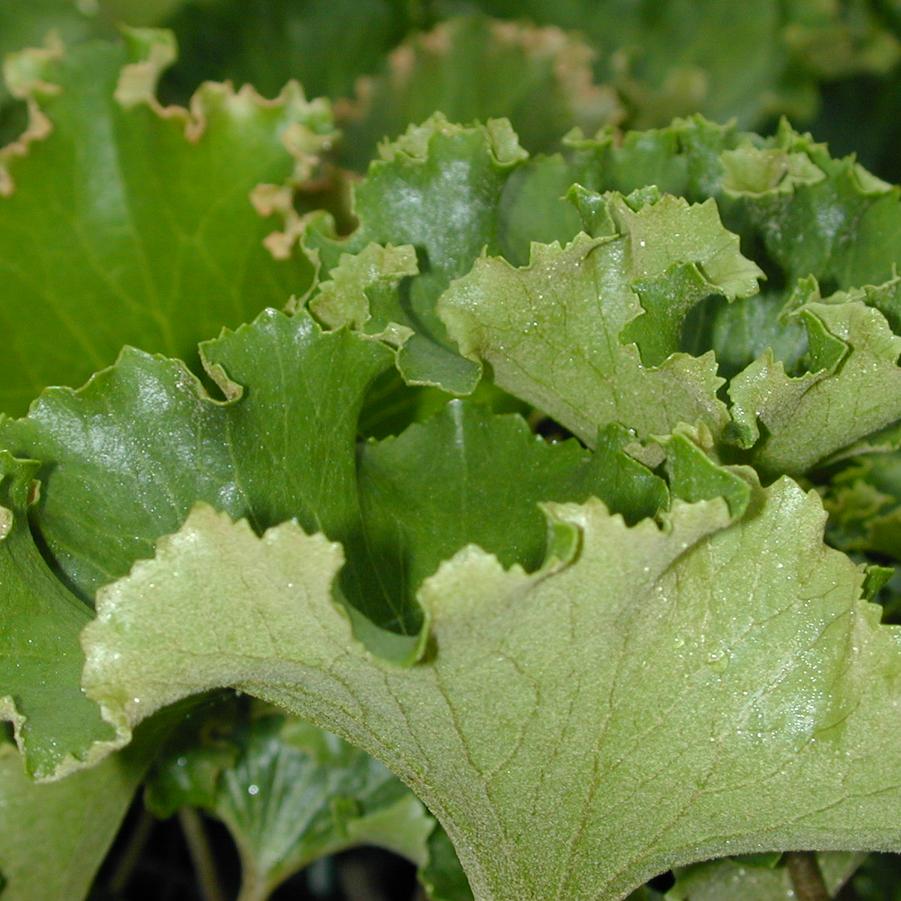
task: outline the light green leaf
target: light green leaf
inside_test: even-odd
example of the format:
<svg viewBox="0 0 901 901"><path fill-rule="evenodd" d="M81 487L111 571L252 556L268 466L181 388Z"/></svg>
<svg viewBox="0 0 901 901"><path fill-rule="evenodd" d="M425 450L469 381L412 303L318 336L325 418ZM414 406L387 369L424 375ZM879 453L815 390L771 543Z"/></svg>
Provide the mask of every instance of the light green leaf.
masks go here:
<svg viewBox="0 0 901 901"><path fill-rule="evenodd" d="M381 845L422 865L428 856L426 842L435 822L404 785L368 755L304 722L265 710L249 710L247 704L225 704L195 726L191 734L183 734L154 769L147 790L147 805L159 816L169 816L183 806L198 806L224 821L236 842L242 860L242 898L266 898L279 884L317 859L360 844Z"/></svg>
<svg viewBox="0 0 901 901"><path fill-rule="evenodd" d="M801 473L866 436L894 424L901 416L901 369L898 365L901 341L873 301L873 295L885 297L886 308L901 289L901 279L896 278L880 287L840 293L823 299L814 280L802 280L786 314L801 321L807 330L809 371L793 376L787 373L784 365L769 352L733 378L728 389L733 403L732 412L741 445L752 448L755 466L765 474Z"/></svg>
<svg viewBox="0 0 901 901"><path fill-rule="evenodd" d="M614 89L594 84L591 63L594 53L588 45L554 27L540 28L520 23L495 21L477 16L446 20L427 33L415 34L390 54L383 72L357 82L355 100L335 108L344 135L340 150L343 164L362 172L375 153L377 142L401 134L410 122L422 121L439 109L452 121L461 122L507 117L524 145L533 152L550 149L575 125L592 134L603 125L617 121L624 116Z"/></svg>
<svg viewBox="0 0 901 901"><path fill-rule="evenodd" d="M414 248L408 245L397 247L383 247L372 243L357 254L343 254L338 263L329 273L329 279L317 285L309 307L319 320L333 330L346 325L385 339L390 343L400 345L412 334L412 329L404 325L408 313L402 309L398 288L402 279L417 275L419 271Z"/></svg>
<svg viewBox="0 0 901 901"><path fill-rule="evenodd" d="M755 487L746 517L731 522L722 500L676 505L663 530L649 519L630 529L598 503L550 506L554 522L580 533L578 552L569 562L553 559L535 575L503 567L477 547L465 548L423 584L419 596L430 622L431 654L413 668L397 669L353 643L348 621L331 599L330 586L342 562L341 548L288 522L257 538L248 526L201 505L178 533L159 542L156 559L137 564L128 577L100 591L97 618L84 632L86 689L124 733L149 712L185 695L226 683L289 707L376 755L411 786L447 828L478 899L618 899L659 871L710 856L785 848L899 848L899 690L901 686L901 630L878 625L878 609L859 600L864 574L843 555L822 545L823 512L818 499L784 478L765 491Z"/></svg>
<svg viewBox="0 0 901 901"><path fill-rule="evenodd" d="M724 151L720 157L724 172L722 183L723 189L730 196L755 197L778 194L792 194L799 187L816 184L826 179L826 173L817 166L805 152L777 147L761 148L748 143L733 150Z"/></svg>
<svg viewBox="0 0 901 901"><path fill-rule="evenodd" d="M160 107L152 93L156 79L175 54L171 38L164 32L132 31L127 34L130 49L93 43L65 51L27 51L7 63L15 91L32 102L30 138L0 152L0 228L0 327L6 339L0 370L0 409L17 413L47 384L76 384L112 361L126 342L191 359L197 342L215 333L224 324L237 325L268 305L284 306L292 292L305 291L312 276L307 262L296 257L277 261L261 242L274 228L255 211L250 195L260 183L292 185L306 176L333 135L328 108L322 101L308 103L296 85L289 85L277 100L265 101L248 88L236 93L229 87L210 83L200 88L189 110Z"/></svg>
<svg viewBox="0 0 901 901"><path fill-rule="evenodd" d="M832 159L827 148L783 122L771 139L742 134L733 127L716 126L696 116L656 131L626 133L621 139L611 129L593 139L572 136L568 158L572 179L596 191L618 190L625 194L653 183L666 192L682 195L693 201L716 197L727 227L741 235L744 248L763 248L768 272L776 271L790 293L798 279L812 274L824 283L844 290L891 279L892 267L901 252L901 203L899 191L868 173L852 158Z"/></svg>
<svg viewBox="0 0 901 901"><path fill-rule="evenodd" d="M578 236L568 247L533 245L531 265L518 270L497 258L480 258L470 275L454 283L439 302L440 313L464 355L490 362L497 384L544 411L589 443L598 429L616 421L644 436L670 433L677 423L703 421L716 433L724 426L724 409L716 394L720 383L712 354L698 359L677 352L683 320L692 307L715 293L729 298L755 290L759 269L739 254L736 237L721 228L714 203L691 207L683 200L668 196L633 211L623 197L612 195L602 202L607 227L598 226L599 237Z"/></svg>

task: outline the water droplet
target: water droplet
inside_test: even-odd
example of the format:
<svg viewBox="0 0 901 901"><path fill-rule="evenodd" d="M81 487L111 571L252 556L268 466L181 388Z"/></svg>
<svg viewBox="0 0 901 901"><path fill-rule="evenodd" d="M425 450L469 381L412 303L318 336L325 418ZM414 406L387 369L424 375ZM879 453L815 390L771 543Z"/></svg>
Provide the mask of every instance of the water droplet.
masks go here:
<svg viewBox="0 0 901 901"><path fill-rule="evenodd" d="M250 784L247 789L247 791L250 796L254 796L258 795L260 790L258 785L254 784Z"/></svg>

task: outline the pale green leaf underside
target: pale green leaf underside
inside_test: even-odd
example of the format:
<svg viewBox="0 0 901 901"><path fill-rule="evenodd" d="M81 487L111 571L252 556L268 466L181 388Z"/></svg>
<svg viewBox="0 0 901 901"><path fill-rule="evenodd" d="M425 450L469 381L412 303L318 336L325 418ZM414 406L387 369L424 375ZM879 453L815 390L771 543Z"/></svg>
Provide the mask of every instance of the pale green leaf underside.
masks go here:
<svg viewBox="0 0 901 901"><path fill-rule="evenodd" d="M901 845L898 729L901 724L901 633L878 624L878 609L859 600L863 574L842 555L821 545L823 512L817 500L786 479L763 491L756 488L747 515L731 524L722 500L677 505L664 531L648 520L630 529L598 503L553 506L552 516L582 533L578 556L568 565L553 561L537 574L502 569L494 558L470 546L425 582L419 594L430 621L431 651L423 663L402 671L373 657L353 641L348 622L331 600L330 587L343 557L339 547L287 523L257 538L247 526L198 506L180 532L161 541L156 556L98 595L98 619L85 629L85 687L122 734L157 707L216 685L233 685L290 708L371 752L410 784L446 826L479 899L616 898L668 867L715 855L796 847L898 849Z"/></svg>

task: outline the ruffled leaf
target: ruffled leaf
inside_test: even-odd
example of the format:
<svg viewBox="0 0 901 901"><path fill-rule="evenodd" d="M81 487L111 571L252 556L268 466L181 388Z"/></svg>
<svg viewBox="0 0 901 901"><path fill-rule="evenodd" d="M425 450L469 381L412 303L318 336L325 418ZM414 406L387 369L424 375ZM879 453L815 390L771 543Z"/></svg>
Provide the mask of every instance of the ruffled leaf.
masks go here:
<svg viewBox="0 0 901 901"><path fill-rule="evenodd" d="M725 414L716 392L721 383L712 354L698 359L677 352L682 323L692 307L715 293L731 298L755 291L759 270L739 253L736 238L721 227L714 203L694 207L669 196L632 210L626 199L614 195L602 201L593 228L599 237L579 236L568 247L534 245L530 266L516 270L500 259L480 258L470 275L456 282L443 296L438 307L462 354L491 363L497 384L541 409L589 443L598 429L615 422L647 435L670 433L678 422L703 422L717 433L724 427Z"/></svg>
<svg viewBox="0 0 901 901"><path fill-rule="evenodd" d="M261 183L292 185L307 176L333 134L327 105L307 102L296 84L290 84L276 100L265 101L248 87L236 93L225 85L205 84L192 101L191 110L159 106L154 94L156 79L174 57L172 38L163 32L129 31L129 49L92 43L69 50L27 51L7 63L14 91L32 104L32 123L24 139L0 152L0 329L5 337L0 373L0 409L17 413L47 384L76 384L112 361L125 343L190 358L198 341L214 334L224 324L237 325L268 305L284 306L291 293L306 290L312 276L307 262L299 257L277 261L261 243L274 226L262 219L251 202L251 192Z"/></svg>
<svg viewBox="0 0 901 901"><path fill-rule="evenodd" d="M71 754L81 759L95 741L113 737L78 689L81 655L76 639L98 588L127 573L136 559L152 556L155 539L176 530L198 499L238 517L248 517L258 532L292 518L311 531L321 530L344 544L353 560L341 576L340 594L366 643L392 659L408 662L422 654L422 615L414 595L421 581L462 546L477 540L508 564L538 566L546 545L546 525L536 504L603 496L632 520L655 513L668 498L661 482L614 443L593 460L575 441L551 445L533 436L519 417L496 417L476 407L453 404L432 420L394 439L356 449L357 418L371 383L391 365L391 352L380 343L346 331L323 333L306 313L291 317L270 311L257 321L202 347L204 365L225 393L226 401L211 398L181 364L130 350L81 390L51 389L35 404L28 418L0 424L0 441L20 456L41 459L27 470L43 479L40 499L31 512L32 526L77 598L58 581L35 549L25 516L15 512L11 531L0 550L24 546L29 559L8 558L8 617L18 625L7 634L8 651L0 673L15 690L17 716L24 716L30 767L47 776ZM17 653L29 643L48 648L40 665L49 672L21 668ZM35 618L34 608L52 603L43 619Z"/></svg>
<svg viewBox="0 0 901 901"><path fill-rule="evenodd" d="M741 444L752 449L755 466L765 474L802 473L866 436L895 424L901 416L901 368L898 364L901 340L879 309L879 302L888 308L896 302L901 282L897 277L881 287L841 293L822 299L815 281L801 282L786 314L803 322L808 334L807 372L791 376L770 351L732 379L728 390L733 403L732 413Z"/></svg>
<svg viewBox="0 0 901 901"><path fill-rule="evenodd" d="M256 537L251 529L205 507L195 508L182 530L158 544L157 556L99 594L97 620L85 630L86 690L125 733L148 712L187 694L225 683L287 706L371 751L410 784L449 831L477 898L618 898L664 869L709 856L789 847L898 849L899 689L901 685L901 632L878 624L878 609L859 600L863 575L845 556L822 546L823 513L818 501L785 478L765 491L755 487L746 516L732 523L722 500L676 505L663 531L650 520L630 529L599 504L552 506L553 521L579 534L575 555L552 559L536 574L503 569L494 558L470 546L424 583L419 596L430 620L431 654L415 667L400 670L354 644L348 623L328 590L343 561L340 548L289 523Z"/></svg>

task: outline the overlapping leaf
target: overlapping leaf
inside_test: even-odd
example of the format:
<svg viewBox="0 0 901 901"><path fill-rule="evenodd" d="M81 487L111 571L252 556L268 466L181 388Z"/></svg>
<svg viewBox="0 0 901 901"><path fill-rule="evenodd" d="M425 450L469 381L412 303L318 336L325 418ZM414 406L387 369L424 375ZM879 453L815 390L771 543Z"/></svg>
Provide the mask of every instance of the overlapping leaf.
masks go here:
<svg viewBox="0 0 901 901"><path fill-rule="evenodd" d="M831 479L825 502L831 516L830 541L843 549L887 556L901 563L901 452L869 455L855 460Z"/></svg>
<svg viewBox="0 0 901 901"><path fill-rule="evenodd" d="M855 441L886 428L901 419L901 368L898 364L901 340L880 308L898 306L900 281L896 278L883 286L821 298L815 282L801 283L789 314L803 321L807 327L809 371L793 377L786 374L784 365L769 352L733 378L729 390L733 405L733 416L743 444L753 447L755 464L762 473L801 473Z"/></svg>
<svg viewBox="0 0 901 901"><path fill-rule="evenodd" d="M408 333L397 363L408 382L439 385L456 394L470 394L478 380L478 368L450 349L442 322L435 313L435 301L452 279L465 274L484 247L495 251L503 213L501 202L503 189L512 171L526 157L508 123L502 120L468 128L450 124L438 113L421 126L412 127L396 143L382 147L381 158L370 166L368 177L355 191L354 208L361 225L345 240L336 239L328 218L315 220L304 227L304 243L319 265L320 279L324 281L344 253L356 253L373 244L415 246L421 274L407 285L394 316Z"/></svg>
<svg viewBox="0 0 901 901"><path fill-rule="evenodd" d="M755 866L739 859L707 862L682 869L677 874L676 884L666 895L667 901L715 901L727 897L741 897L750 901L780 901L797 898L795 887L785 866ZM818 855L818 863L828 890L835 896L861 863L862 854L834 852Z"/></svg>
<svg viewBox="0 0 901 901"><path fill-rule="evenodd" d="M893 391L874 391L871 382L895 378L892 328L897 328L892 269L901 230L901 205L897 191L866 173L852 160L832 160L823 147L785 127L767 141L693 118L657 132L628 134L620 144L610 134L592 140L573 138L568 156L512 160L505 176L474 164L489 157L487 132L450 129L435 119L389 149L360 189L362 226L345 242L326 241L318 227L309 226L305 238L332 279L310 301L311 310L332 326L348 323L401 346L398 365L405 379L470 391L475 373L463 370L453 351L454 343L469 357L484 351L500 386L542 408L589 442L599 422L619 421L665 433L678 421L706 421L717 436L753 448L766 473L801 472L897 419ZM476 326L479 293L499 304L490 272L503 282L514 277L498 259L475 260L478 242L520 264L530 237L570 239L582 226L601 242L616 230L633 232L651 250L661 249L658 284L651 287L634 272L630 292L640 299L620 316L599 288L583 287L600 299L597 316L581 301L584 316L565 338L553 304L540 300L540 280L585 279L581 238L550 264L551 250L515 277L535 281L530 301L523 295L514 316L506 309ZM718 239L711 206L705 214L684 212L671 198L654 205L654 195L639 192L630 203L657 209L657 229L638 236L640 215L611 224L606 201L583 190L569 191L570 203L560 198L574 179L594 188L632 190L653 183L694 200L714 196L728 223L768 269L773 285L759 295L747 277L754 265L746 260L729 272L729 253L714 263ZM679 370L677 380L645 372L669 398L668 409L631 397L645 418L669 417L666 422L633 422L627 410L613 410L611 397L632 390L636 367ZM447 172L467 174L469 191L479 185L497 209L490 215L480 203L460 219L441 179L424 175L439 165ZM798 278L809 274L853 293L835 295L820 312L813 300L802 311ZM767 388L758 377L762 367L787 386L780 393L804 396L809 383L816 382L806 416L776 390L762 406L754 397ZM731 377L736 428L725 432L716 375ZM805 451L797 438L813 441L810 421L830 409L829 436ZM436 224L417 234L408 224L413 194L420 213L427 205ZM380 195L406 198L389 218L375 203ZM821 359L816 342L848 348L840 358ZM703 278L694 280L677 265L698 263L705 253ZM568 381L579 410L568 409L558 396ZM441 309L452 330L449 342L435 312L442 289ZM331 290L352 274L358 285L353 292ZM586 389L613 372L618 378L598 391ZM861 302L873 308L850 323L839 321L859 310ZM387 245L414 244L420 263L415 267L410 250ZM474 267L471 274L450 287L447 280ZM612 359L598 370L590 354ZM434 234L454 235L453 246L435 239ZM598 337L609 330L613 317L612 344ZM586 415L593 402L607 408ZM609 260L598 271L614 271Z"/></svg>
<svg viewBox="0 0 901 901"><path fill-rule="evenodd" d="M546 500L582 500L598 493L633 519L652 512L668 499L661 482L623 452L625 441L611 433L593 460L574 441L551 446L533 437L523 421L458 405L396 439L365 447L358 463L355 425L369 385L392 364L392 353L380 343L346 331L323 333L304 312L292 318L269 310L254 323L202 347L206 369L226 393L226 401L211 399L183 364L128 350L116 366L98 375L82 390L51 389L34 405L28 418L0 424L0 442L17 456L42 461L27 467L44 481L32 524L72 593L56 580L35 548L23 513L17 511L13 530L0 547L9 556L22 544L35 564L26 568L11 558L7 616L18 621L16 630L4 634L4 686L8 686L31 769L48 776L71 754L81 759L92 741L111 737L78 688L81 656L76 639L98 587L127 573L134 560L152 555L155 539L177 529L198 499L237 517L248 517L259 531L292 518L311 531L321 530L346 546L353 560L341 578L341 591L365 640L389 656L407 659L420 653L421 615L413 597L418 584L461 546L477 540L510 564L538 565L545 543L545 525L536 503ZM34 664L53 671L20 671L19 652L30 642L52 649ZM39 622L33 612L52 601L56 606ZM67 633L56 622L65 613L71 625Z"/></svg>
<svg viewBox="0 0 901 901"><path fill-rule="evenodd" d="M899 40L883 22L882 10L862 1L846 5L800 2L786 4L765 0L735 17L733 9L713 0L637 4L624 0L600 5L587 0L569 0L561 3L548 0L471 0L468 4L491 14L513 18L528 17L537 22L577 30L599 51L597 69L604 80L612 80L629 102L635 126L662 126L674 116L698 111L722 121L736 116L744 128L755 125L778 112L800 117L812 115L817 101L814 76L890 71L899 59Z"/></svg>
<svg viewBox="0 0 901 901"><path fill-rule="evenodd" d="M261 242L272 227L253 209L250 194L260 182L291 184L309 172L318 152L328 145L332 132L328 108L321 102L308 103L295 84L274 101L264 101L249 88L236 93L226 86L207 84L197 92L191 110L158 107L152 93L158 73L175 56L170 37L160 32L130 32L131 58L123 47L92 43L72 49L23 52L6 64L11 87L33 104L30 138L0 152L0 300L0 323L5 339L0 372L0 409L17 413L47 384L77 384L112 361L125 343L190 358L198 341L213 335L224 324L238 325L268 305L283 306L293 291L305 291L312 273L303 259L275 260Z"/></svg>
<svg viewBox="0 0 901 901"><path fill-rule="evenodd" d="M500 259L480 259L469 276L456 282L442 297L439 310L462 353L490 362L497 384L542 409L586 441L592 441L598 428L617 422L645 436L670 433L677 423L703 422L716 433L725 426L726 412L716 393L720 384L713 355L697 359L678 353L682 322L693 306L718 293L730 299L754 293L760 270L738 252L738 240L721 226L713 201L697 207L669 196L633 209L625 198L585 198L585 203L597 204L596 238L578 237L568 247L534 245L530 266L517 270Z"/></svg>
<svg viewBox="0 0 901 901"><path fill-rule="evenodd" d="M823 513L818 501L784 478L765 491L754 487L748 513L732 523L722 500L676 505L664 531L649 519L630 529L596 502L552 507L556 528L578 533L579 542L534 575L502 568L495 558L475 548L465 549L424 583L419 596L428 612L434 652L420 664L405 671L384 663L356 644L328 589L342 562L341 548L288 523L257 538L248 526L198 506L180 532L160 543L156 557L99 594L98 619L85 630L86 688L121 730L178 697L221 684L235 685L311 717L383 759L419 793L449 831L478 898L617 898L658 871L705 856L787 847L898 848L898 693L901 686L901 638L897 629L878 625L878 609L859 600L864 574L840 554L822 546Z"/></svg>
<svg viewBox="0 0 901 901"><path fill-rule="evenodd" d="M4 901L65 901L85 897L111 845L153 757L180 714L174 711L148 722L129 747L99 763L96 767L69 775L66 779L50 784L35 784L23 771L22 762L13 745L5 741L0 746L0 805L4 814L0 819L0 880Z"/></svg>
<svg viewBox="0 0 901 901"><path fill-rule="evenodd" d="M0 537L0 571L3 588L4 629L0 649L0 665L3 671L0 715L13 722L20 744L32 748L26 765L32 774L46 777L69 767L71 757L84 759L95 742L113 739L114 734L102 720L98 709L80 690L80 676L84 661L77 642L81 630L92 617L88 608L71 595L49 570L34 542L28 526L28 498L37 463L17 461L5 453L0 454Z"/></svg>

